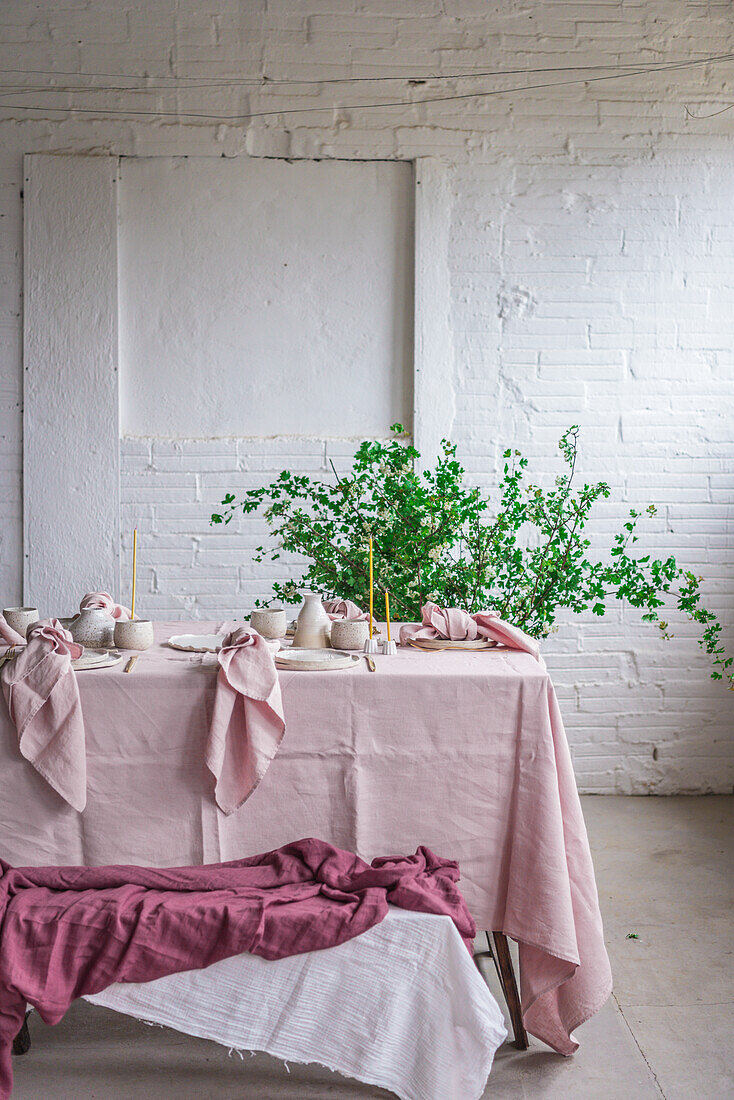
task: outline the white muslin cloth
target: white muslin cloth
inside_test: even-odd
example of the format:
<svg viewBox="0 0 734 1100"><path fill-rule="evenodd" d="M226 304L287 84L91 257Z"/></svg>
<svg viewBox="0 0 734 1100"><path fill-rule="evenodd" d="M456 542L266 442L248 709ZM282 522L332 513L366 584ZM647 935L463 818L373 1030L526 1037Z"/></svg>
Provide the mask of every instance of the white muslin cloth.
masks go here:
<svg viewBox="0 0 734 1100"><path fill-rule="evenodd" d="M453 922L448 917L415 913L391 907L386 919L358 937L336 947L271 961L247 953L217 962L203 970L187 971L140 984L116 984L86 1000L149 1022L157 1023L237 1049L265 1051L286 1061L321 1064L363 1082L392 1091L404 1100L478 1100L484 1091L496 1050L507 1036L502 1013L470 957Z"/></svg>

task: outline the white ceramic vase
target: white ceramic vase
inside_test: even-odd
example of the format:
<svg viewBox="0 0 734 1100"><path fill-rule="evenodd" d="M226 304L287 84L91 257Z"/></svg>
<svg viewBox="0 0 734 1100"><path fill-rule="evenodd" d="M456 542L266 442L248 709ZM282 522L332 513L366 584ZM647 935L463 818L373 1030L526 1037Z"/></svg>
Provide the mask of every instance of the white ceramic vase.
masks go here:
<svg viewBox="0 0 734 1100"><path fill-rule="evenodd" d="M114 643L114 635L115 621L104 608L92 608L81 610L71 624L70 629L74 641L86 648L96 649L111 648Z"/></svg>
<svg viewBox="0 0 734 1100"><path fill-rule="evenodd" d="M304 597L304 601L297 618L296 630L293 642L294 647L311 649L330 648L331 621L323 607L320 595L313 593L306 593Z"/></svg>

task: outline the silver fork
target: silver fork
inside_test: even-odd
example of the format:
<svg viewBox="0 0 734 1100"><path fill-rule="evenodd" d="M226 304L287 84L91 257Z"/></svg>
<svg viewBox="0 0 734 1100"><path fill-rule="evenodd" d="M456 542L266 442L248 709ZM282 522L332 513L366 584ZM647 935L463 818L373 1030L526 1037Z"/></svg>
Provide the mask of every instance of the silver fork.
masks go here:
<svg viewBox="0 0 734 1100"><path fill-rule="evenodd" d="M0 668L2 668L5 663L13 659L16 655L16 651L14 647L10 647L0 658Z"/></svg>

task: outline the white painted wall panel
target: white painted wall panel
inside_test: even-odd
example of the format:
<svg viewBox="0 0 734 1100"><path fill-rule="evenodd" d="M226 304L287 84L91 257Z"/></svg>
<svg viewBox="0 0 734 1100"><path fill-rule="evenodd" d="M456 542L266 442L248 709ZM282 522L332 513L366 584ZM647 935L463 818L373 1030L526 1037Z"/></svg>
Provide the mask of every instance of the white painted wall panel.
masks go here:
<svg viewBox="0 0 734 1100"><path fill-rule="evenodd" d="M26 273L24 313L24 601L40 608L42 615L73 614L82 596L91 589L117 590L119 577L120 531L116 249L116 162L115 158L33 155L25 158L24 258Z"/></svg>
<svg viewBox="0 0 734 1100"><path fill-rule="evenodd" d="M109 0L86 4L0 4L6 67L76 72L141 73L200 78L200 87L125 97L94 94L73 99L96 112L88 116L58 113L71 102L66 92L11 97L44 108L30 112L6 105L0 113L0 588L3 606L22 599L20 519L22 434L21 251L23 152L77 151L132 156L424 159L438 163L447 187L438 212L449 224L432 238L434 269L416 273L422 286L448 287L450 344L444 359L432 333L416 366L446 364L447 386L435 405L416 393L416 425L437 434L447 422L472 475L488 486L496 483L504 445L516 445L532 456L534 477L552 479L557 469L556 439L570 421L582 424L582 478L609 480L614 498L604 503L596 530L607 538L627 508L657 501L660 511L640 549L668 548L705 576L705 601L723 618L727 646L734 648L734 356L732 352L734 115L710 115L731 102L730 62L567 85L493 96L402 107L334 110L333 105L427 98L525 83L490 79L406 87L402 83L279 85L262 80L464 72L684 58L727 53L734 45L731 3L665 0L650 4L579 4L570 0L489 6L474 0L417 0L393 6L378 0L279 0L272 3L203 5L195 0L159 0L155 12ZM564 624L543 646L560 698L579 786L597 792L731 791L734 776L731 694L712 680L683 615L670 616L676 638L667 644L633 612L615 611L602 621L588 615ZM354 447L349 439L177 440L122 438L125 575L129 573L131 525L141 526L139 606L156 617L224 618L267 590L273 574L251 560L263 527L210 528L207 516L224 491L261 483L283 468L328 474L328 457L343 466ZM129 107L239 118L231 123L184 116L105 115Z"/></svg>
<svg viewBox="0 0 734 1100"><path fill-rule="evenodd" d="M406 163L295 162L204 157L124 159L121 172L120 239L122 426L126 434L189 437L304 435L351 436L385 432L396 419L410 424L412 393L412 167Z"/></svg>

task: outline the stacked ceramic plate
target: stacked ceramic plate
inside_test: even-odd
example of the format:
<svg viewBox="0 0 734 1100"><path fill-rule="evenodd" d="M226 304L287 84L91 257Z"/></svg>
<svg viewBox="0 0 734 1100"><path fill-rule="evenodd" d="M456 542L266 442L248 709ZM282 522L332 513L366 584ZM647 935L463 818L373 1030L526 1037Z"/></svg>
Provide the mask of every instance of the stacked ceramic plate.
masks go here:
<svg viewBox="0 0 734 1100"><path fill-rule="evenodd" d="M428 650L482 650L494 647L498 644L496 641L487 639L480 639L456 641L445 639L413 639L410 644L417 648Z"/></svg>
<svg viewBox="0 0 734 1100"><path fill-rule="evenodd" d="M189 634L170 637L167 643L170 647L181 651L202 653L211 652L217 652L221 648L225 638L226 634L213 634L209 635L199 634Z"/></svg>
<svg viewBox="0 0 734 1100"><path fill-rule="evenodd" d="M275 663L278 668L303 671L329 671L353 667L359 664L360 659L358 655L334 649L310 649L289 647L282 650L275 655Z"/></svg>
<svg viewBox="0 0 734 1100"><path fill-rule="evenodd" d="M80 658L71 661L71 667L76 671L105 668L117 664L122 658L123 654L116 650L104 650L86 649Z"/></svg>

